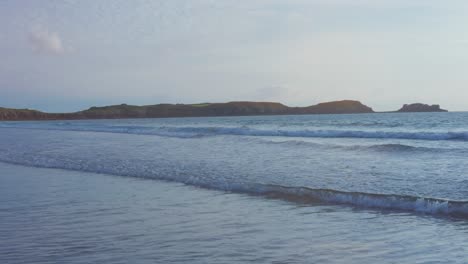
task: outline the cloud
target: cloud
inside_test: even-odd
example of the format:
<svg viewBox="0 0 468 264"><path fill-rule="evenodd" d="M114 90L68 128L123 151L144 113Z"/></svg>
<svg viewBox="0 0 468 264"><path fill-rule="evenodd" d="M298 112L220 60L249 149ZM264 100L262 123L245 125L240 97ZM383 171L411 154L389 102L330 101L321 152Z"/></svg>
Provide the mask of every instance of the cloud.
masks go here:
<svg viewBox="0 0 468 264"><path fill-rule="evenodd" d="M64 46L62 40L58 34L59 33L49 31L49 30L42 28L36 28L30 32L29 37L29 41L35 51L41 53L50 54L54 54L58 55L63 54L68 50Z"/></svg>

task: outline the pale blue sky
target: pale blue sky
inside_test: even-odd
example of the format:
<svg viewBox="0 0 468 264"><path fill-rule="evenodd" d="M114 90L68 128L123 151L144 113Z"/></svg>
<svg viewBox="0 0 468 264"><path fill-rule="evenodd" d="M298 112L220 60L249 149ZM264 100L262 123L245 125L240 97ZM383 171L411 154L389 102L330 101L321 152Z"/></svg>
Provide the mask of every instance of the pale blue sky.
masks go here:
<svg viewBox="0 0 468 264"><path fill-rule="evenodd" d="M292 106L303 106L325 101L345 99L357 99L377 110L395 110L402 104L414 102L437 103L451 110L468 110L468 0L245 0L229 1L215 0L119 1L71 0L65 1L1 0L0 8L0 106L34 108L47 111L74 111L92 106L123 103L134 104L216 102L240 100L279 101Z"/></svg>

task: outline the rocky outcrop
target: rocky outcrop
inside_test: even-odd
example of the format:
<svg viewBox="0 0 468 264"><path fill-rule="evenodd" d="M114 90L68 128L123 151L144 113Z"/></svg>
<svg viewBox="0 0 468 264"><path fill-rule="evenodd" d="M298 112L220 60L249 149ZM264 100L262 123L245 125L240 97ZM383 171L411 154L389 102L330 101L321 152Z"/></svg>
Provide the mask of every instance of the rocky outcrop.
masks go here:
<svg viewBox="0 0 468 264"><path fill-rule="evenodd" d="M336 114L359 113L373 113L374 111L369 107L365 105L358 101L350 100L343 100L341 101L337 101L321 103L311 106L302 108L298 108L298 113L309 114Z"/></svg>
<svg viewBox="0 0 468 264"><path fill-rule="evenodd" d="M230 102L226 103L215 103L193 104L163 104L143 106L135 106L123 104L119 105L100 107L93 107L75 114L81 118L89 119L110 118L147 118L170 117L185 117L208 116L231 116L254 115L266 115L283 114L287 112L288 107L279 103L261 102Z"/></svg>
<svg viewBox="0 0 468 264"><path fill-rule="evenodd" d="M407 104L403 105L403 107L396 111L399 112L448 112L447 110L443 109L441 109L439 105L435 104L436 105L431 105L419 103L415 103L411 104Z"/></svg>
<svg viewBox="0 0 468 264"><path fill-rule="evenodd" d="M55 114L46 113L34 110L26 109L21 109L1 108L0 106L0 120L38 120L57 119L59 115Z"/></svg>
<svg viewBox="0 0 468 264"><path fill-rule="evenodd" d="M0 108L0 120L46 120L69 119L107 119L130 118L148 118L171 117L191 117L214 116L233 116L256 115L316 114L334 114L357 113L373 113L372 109L364 105L358 101L346 100L341 101L329 102L306 107L289 107L280 103L272 102L254 102L242 101L222 103L182 104L162 104L142 106L137 106L124 104L100 107L92 107L86 110L73 113L47 113L26 109L16 109Z"/></svg>

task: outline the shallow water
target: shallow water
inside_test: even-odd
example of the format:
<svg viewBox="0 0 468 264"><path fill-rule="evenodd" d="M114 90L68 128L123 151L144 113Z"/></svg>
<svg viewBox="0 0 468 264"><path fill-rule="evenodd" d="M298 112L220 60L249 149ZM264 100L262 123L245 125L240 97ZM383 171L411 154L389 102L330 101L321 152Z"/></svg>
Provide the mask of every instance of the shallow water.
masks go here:
<svg viewBox="0 0 468 264"><path fill-rule="evenodd" d="M51 169L30 168L0 163L0 238L0 263L250 263L465 263L468 255L468 226L466 222L405 213L383 212L372 210L359 210L344 206L312 204L301 204L240 194L196 188L178 183Z"/></svg>
<svg viewBox="0 0 468 264"><path fill-rule="evenodd" d="M147 206L159 208L151 188L166 194L161 199L170 203L176 201L171 211L175 214L185 214L185 219L200 218L200 222L188 229L171 217L162 213L165 209L155 209L149 222L168 221L177 234L176 246L179 259L174 258L175 252L155 252L153 247L143 254L122 253L122 257L160 256L162 261L189 261L193 247L201 262L220 257L218 262L234 262L252 260L254 256L263 256L262 262L303 262L310 259L316 262L372 263L386 261L417 263L446 256L451 262L462 261L466 255L465 226L468 216L468 113L410 113L400 114L281 116L107 120L32 122L0 122L0 162L22 166L2 165L1 169L3 193L29 196L23 186L43 186L33 175L43 175L44 185L65 191L54 198L65 218L70 218L70 211L82 210L84 216L96 214L107 222L109 234L117 231L110 226L119 221L130 221L121 229L138 240L138 232L132 230L132 214L115 218L106 200L120 190L129 193L125 203L139 202L138 197L148 195ZM226 245L216 256L191 244L185 246L184 238L196 244L206 240ZM1 206L16 206L27 211L44 205L34 199L18 202L11 198ZM247 217L258 230L265 223L265 232L235 232L237 222ZM243 252L241 248L229 250L231 236L238 237L237 244L253 250L241 259L236 258L235 252ZM263 248L260 244L274 238L280 237L280 246L292 252ZM111 181L111 186L99 182L99 191L81 185L74 178L89 181ZM60 222L45 228L41 225L36 229L38 238L54 228L67 229L67 225ZM72 226L69 232L88 233L99 232L98 228ZM15 250L39 250L22 241L11 244ZM91 197L103 203L102 213L85 201ZM139 251L131 238L121 242L130 251ZM1 221L2 231L19 232L19 227L5 227L12 223ZM228 222L231 216L232 232L226 235L220 222ZM130 183L151 186L143 190L127 188ZM93 254L93 260L110 255L99 250ZM145 241L153 245L160 239L148 234ZM203 211L214 210L209 219L198 215ZM8 219L13 223L18 214L7 211ZM49 217L47 211L38 210L38 217ZM264 211L264 217L256 218L257 211ZM77 201L68 205L61 198ZM197 195L210 198L206 201L198 200ZM54 252L57 258L63 257L60 251ZM88 262L77 255L76 261ZM65 170L43 170L38 167ZM199 232L197 225L206 225ZM162 192L160 185L170 191ZM143 257L138 262L150 261ZM211 223L218 220L221 226ZM102 174L125 177L109 177ZM60 175L71 175L62 179Z"/></svg>

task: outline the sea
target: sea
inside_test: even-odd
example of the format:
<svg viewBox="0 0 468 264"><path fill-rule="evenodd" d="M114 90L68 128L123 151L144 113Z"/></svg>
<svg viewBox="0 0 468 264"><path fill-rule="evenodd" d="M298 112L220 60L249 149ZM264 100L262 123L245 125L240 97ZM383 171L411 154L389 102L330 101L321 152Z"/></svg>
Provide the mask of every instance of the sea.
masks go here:
<svg viewBox="0 0 468 264"><path fill-rule="evenodd" d="M444 113L387 113L365 114L223 117L58 121L0 122L0 263L293 263L468 263L468 112Z"/></svg>

